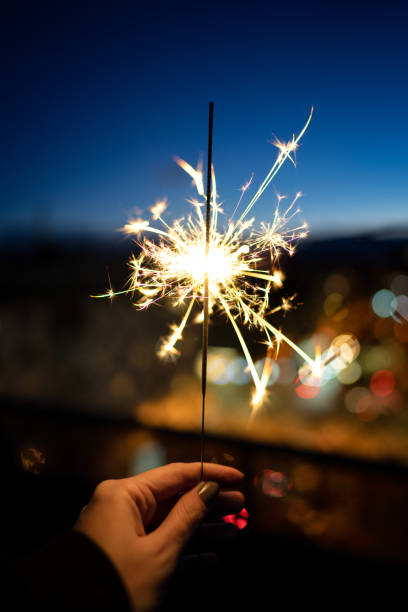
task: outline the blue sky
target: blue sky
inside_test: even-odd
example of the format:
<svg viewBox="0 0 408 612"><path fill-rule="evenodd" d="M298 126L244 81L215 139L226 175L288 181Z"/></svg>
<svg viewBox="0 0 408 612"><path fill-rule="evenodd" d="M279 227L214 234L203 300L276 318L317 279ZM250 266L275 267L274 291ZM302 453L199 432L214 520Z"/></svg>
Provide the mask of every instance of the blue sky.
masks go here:
<svg viewBox="0 0 408 612"><path fill-rule="evenodd" d="M184 199L192 194L189 178L171 161L175 153L193 164L206 149L208 101L215 101L214 160L220 194L226 212L232 211L240 189L254 171L254 186L262 180L273 161L276 149L269 142L275 135L283 141L302 128L313 104L315 113L297 154L297 168L288 163L275 180L275 189L290 196L302 190L302 215L310 224L313 235L347 234L408 224L407 151L408 65L407 14L401 3L389 3L379 11L373 4L337 2L334 9L326 3L292 3L286 8L256 0L250 3L230 2L185 3L89 2L17 4L4 16L2 37L3 55L1 134L2 147L0 220L2 232L31 231L43 225L51 232L94 232L113 237L135 207L145 210L158 199L168 195L171 213L177 218L189 209ZM256 218L267 221L276 202L273 187L255 209Z"/></svg>

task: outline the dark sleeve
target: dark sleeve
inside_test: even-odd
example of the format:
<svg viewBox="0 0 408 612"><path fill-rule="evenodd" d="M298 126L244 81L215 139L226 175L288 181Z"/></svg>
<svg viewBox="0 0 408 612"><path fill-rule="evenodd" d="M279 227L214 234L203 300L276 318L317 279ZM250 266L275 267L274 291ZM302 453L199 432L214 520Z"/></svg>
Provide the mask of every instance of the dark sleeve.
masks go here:
<svg viewBox="0 0 408 612"><path fill-rule="evenodd" d="M125 589L115 568L104 552L91 540L83 534L72 531L57 538L39 550L8 564L3 575L5 590L11 596L6 598L3 591L2 602L10 601L3 610L41 610L42 612L68 610L77 612L90 611L130 612L131 608Z"/></svg>

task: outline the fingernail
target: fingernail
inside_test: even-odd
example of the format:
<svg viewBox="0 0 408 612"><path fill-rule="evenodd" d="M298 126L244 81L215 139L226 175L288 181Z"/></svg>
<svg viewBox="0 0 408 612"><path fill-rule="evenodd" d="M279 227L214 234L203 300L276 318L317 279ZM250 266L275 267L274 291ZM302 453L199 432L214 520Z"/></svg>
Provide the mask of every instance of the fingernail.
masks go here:
<svg viewBox="0 0 408 612"><path fill-rule="evenodd" d="M197 487L197 492L201 499L207 507L209 507L218 494L220 489L219 484L213 481L202 481Z"/></svg>

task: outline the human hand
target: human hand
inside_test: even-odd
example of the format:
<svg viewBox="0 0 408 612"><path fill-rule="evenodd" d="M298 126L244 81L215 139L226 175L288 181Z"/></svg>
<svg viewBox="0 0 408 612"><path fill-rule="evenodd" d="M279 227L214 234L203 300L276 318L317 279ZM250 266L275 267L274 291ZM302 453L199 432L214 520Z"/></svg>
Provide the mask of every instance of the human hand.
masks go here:
<svg viewBox="0 0 408 612"><path fill-rule="evenodd" d="M242 493L234 489L242 480L243 474L234 468L208 463L203 467L207 481L196 486L200 476L200 463L174 463L145 472L134 477L117 480L107 480L98 485L89 503L82 512L73 528L92 539L111 559L122 579L134 609L142 612L154 609L159 599L161 588L167 579L175 570L180 553L203 519L212 503L223 514L234 512L242 508L244 501Z"/></svg>

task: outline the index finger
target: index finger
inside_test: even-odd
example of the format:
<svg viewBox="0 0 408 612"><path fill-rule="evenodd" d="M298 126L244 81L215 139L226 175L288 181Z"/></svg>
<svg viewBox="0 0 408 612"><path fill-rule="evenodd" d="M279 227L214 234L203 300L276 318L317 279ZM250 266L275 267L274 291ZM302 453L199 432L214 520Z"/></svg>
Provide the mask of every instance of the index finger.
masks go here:
<svg viewBox="0 0 408 612"><path fill-rule="evenodd" d="M127 479L130 485L143 482L150 489L157 501L163 501L185 490L190 489L199 483L201 471L201 462L187 463L171 463L170 464L147 471L139 475ZM231 467L212 463L204 463L204 469L203 471L205 480L217 481L221 487L229 487L238 485L243 479L243 473L236 469Z"/></svg>

